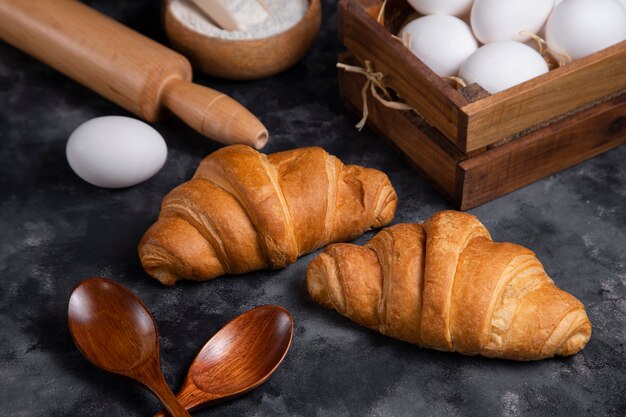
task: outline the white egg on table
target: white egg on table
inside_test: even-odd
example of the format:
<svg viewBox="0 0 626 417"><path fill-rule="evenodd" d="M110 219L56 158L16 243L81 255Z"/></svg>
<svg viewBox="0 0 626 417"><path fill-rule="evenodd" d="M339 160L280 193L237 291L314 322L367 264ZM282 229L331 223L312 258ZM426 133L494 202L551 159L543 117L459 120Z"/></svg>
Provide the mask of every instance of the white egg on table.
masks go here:
<svg viewBox="0 0 626 417"><path fill-rule="evenodd" d="M446 15L430 15L415 19L409 23L400 31L399 35L402 39L406 33L410 34L410 50L436 73L441 76L449 76L456 75L461 64L479 47L468 25L457 17Z"/></svg>
<svg viewBox="0 0 626 417"><path fill-rule="evenodd" d="M475 35L483 43L506 41L516 41L523 42L531 38L525 32L536 34L542 29L554 7L555 0L475 0L471 13L471 25Z"/></svg>
<svg viewBox="0 0 626 417"><path fill-rule="evenodd" d="M563 0L554 10L548 21L546 28L546 40L549 46L557 55L566 53L574 60L578 59L626 40L626 8L617 0Z"/></svg>
<svg viewBox="0 0 626 417"><path fill-rule="evenodd" d="M469 12L474 1L475 0L408 0L409 4L416 10L424 15L439 14L444 14L458 16L463 16Z"/></svg>
<svg viewBox="0 0 626 417"><path fill-rule="evenodd" d="M82 179L96 186L108 188L120 188L132 186L147 180L158 172L164 164L167 156L167 146L161 135L149 125L143 122L132 118L120 116L106 116L92 119L80 125L70 136L66 145L66 157L71 168Z"/></svg>
<svg viewBox="0 0 626 417"><path fill-rule="evenodd" d="M480 48L461 65L459 76L468 84L477 83L490 93L494 94L546 73L549 71L548 65L540 54L532 48L522 43L511 41L505 41L486 44Z"/></svg>

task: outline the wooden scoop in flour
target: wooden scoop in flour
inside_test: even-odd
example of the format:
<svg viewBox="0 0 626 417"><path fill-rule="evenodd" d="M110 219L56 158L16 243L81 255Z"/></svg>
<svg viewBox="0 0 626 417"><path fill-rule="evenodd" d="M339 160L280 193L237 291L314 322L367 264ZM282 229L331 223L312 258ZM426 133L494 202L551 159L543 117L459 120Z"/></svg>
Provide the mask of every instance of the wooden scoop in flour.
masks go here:
<svg viewBox="0 0 626 417"><path fill-rule="evenodd" d="M251 26L259 24L266 20L270 15L263 5L256 0L241 0L233 2L232 0L190 0L214 22L221 28L229 31L244 30Z"/></svg>
<svg viewBox="0 0 626 417"><path fill-rule="evenodd" d="M192 72L190 63L181 55L134 31L77 1L69 0L0 0L0 38L42 61L89 88L148 121L155 122L167 108L200 133L224 144L242 143L261 149L268 141L268 132L259 120L238 102L215 90L192 83Z"/></svg>

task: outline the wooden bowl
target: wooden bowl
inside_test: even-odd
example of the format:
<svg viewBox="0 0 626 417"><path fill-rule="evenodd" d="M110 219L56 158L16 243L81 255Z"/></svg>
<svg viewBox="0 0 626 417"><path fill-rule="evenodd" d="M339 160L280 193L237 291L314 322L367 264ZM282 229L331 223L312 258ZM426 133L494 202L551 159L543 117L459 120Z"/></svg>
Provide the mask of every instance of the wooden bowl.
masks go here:
<svg viewBox="0 0 626 417"><path fill-rule="evenodd" d="M200 33L187 26L175 17L170 8L171 0L164 0L164 24L166 32L173 47L187 57L196 69L207 74L223 78L247 80L270 76L285 70L297 63L308 51L319 33L322 17L320 0L310 0L310 6L304 17L295 25L285 31L269 37L260 39L232 40L211 37Z"/></svg>

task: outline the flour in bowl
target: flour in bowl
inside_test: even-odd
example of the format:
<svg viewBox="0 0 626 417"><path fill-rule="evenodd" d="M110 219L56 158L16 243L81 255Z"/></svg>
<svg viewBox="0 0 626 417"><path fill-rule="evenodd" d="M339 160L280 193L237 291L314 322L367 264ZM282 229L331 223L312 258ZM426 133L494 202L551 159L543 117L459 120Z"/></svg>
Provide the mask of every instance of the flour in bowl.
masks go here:
<svg viewBox="0 0 626 417"><path fill-rule="evenodd" d="M205 13L203 12L189 0L172 0L169 7L174 17L194 31L206 36L228 40L260 39L270 37L285 31L297 24L305 15L310 6L310 0L259 0L271 16L257 25L252 26L244 31L239 30L231 31L222 29L213 24Z"/></svg>

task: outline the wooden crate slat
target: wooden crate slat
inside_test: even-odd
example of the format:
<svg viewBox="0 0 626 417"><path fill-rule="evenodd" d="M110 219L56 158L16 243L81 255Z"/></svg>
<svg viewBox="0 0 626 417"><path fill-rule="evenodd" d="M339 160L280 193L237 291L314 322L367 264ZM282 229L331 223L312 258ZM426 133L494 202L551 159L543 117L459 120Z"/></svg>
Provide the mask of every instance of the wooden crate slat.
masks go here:
<svg viewBox="0 0 626 417"><path fill-rule="evenodd" d="M447 150L437 144L421 130L417 128L418 122L405 111L392 110L385 107L369 95L368 100L368 125L384 137L388 138L409 160L412 166L416 169L426 178L443 194L451 201L455 198L456 188L457 164L462 155L457 151L443 137L439 140L449 146ZM340 91L344 100L360 115L362 108L362 100L361 91L366 79L361 75L339 71L338 75L339 79Z"/></svg>
<svg viewBox="0 0 626 417"><path fill-rule="evenodd" d="M456 198L462 210L472 208L574 165L622 144L626 143L626 93L581 113L562 120L545 128L527 135L500 147L488 151L476 157L460 162L459 167L459 185Z"/></svg>
<svg viewBox="0 0 626 417"><path fill-rule="evenodd" d="M369 116L368 125L392 142L408 159L418 172L430 182L449 200L462 210L470 209L590 158L626 142L626 93L577 114L566 118L500 146L474 156L463 154L433 128L409 112L390 109L382 105L370 95L368 99ZM343 99L360 114L362 107L361 90L365 81L364 76L339 71L340 89ZM350 58L345 54L342 58L350 63Z"/></svg>
<svg viewBox="0 0 626 417"><path fill-rule="evenodd" d="M399 93L402 98L464 153L469 154L506 139L544 126L587 107L626 89L626 41L569 64L529 81L497 94L481 98L472 102L434 73L397 40L387 29L376 22L372 15L381 2L377 0L341 0L339 7L339 34L343 43L360 61L369 60L376 64L375 70L385 74L385 83ZM387 10L396 10L396 15L409 13L410 8L399 0L388 0Z"/></svg>
<svg viewBox="0 0 626 417"><path fill-rule="evenodd" d="M616 92L626 89L626 41L552 71L546 74L502 92L482 99L463 107L462 111L467 115L467 135L461 149L468 152L487 146L499 140L538 125Z"/></svg>
<svg viewBox="0 0 626 417"><path fill-rule="evenodd" d="M413 107L434 126L452 141L455 142L458 135L460 110L467 102L462 95L448 84L445 80L438 76L417 58L382 26L378 24L361 4L353 0L341 0L339 4L339 35L344 45L362 61L369 60L375 65L375 70L384 74L384 82L402 94L402 98Z"/></svg>
<svg viewBox="0 0 626 417"><path fill-rule="evenodd" d="M458 91L432 71L389 33L398 30L411 14L411 8L402 0L388 0L385 24L390 30L375 21L380 0L339 0L339 37L350 52L340 58L341 62L355 61L361 65L367 60L375 64L374 70L384 74L384 84L392 89L419 113L389 109L370 96L368 101L370 113L368 124L403 152L414 167L459 208L465 210L476 206L599 154L626 142L626 41L569 64L522 84L494 95L487 94L476 85ZM341 93L346 102L360 113L362 104L361 91L366 79L363 75L339 71Z"/></svg>

